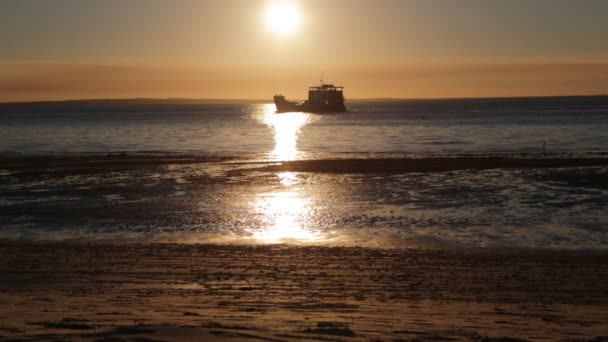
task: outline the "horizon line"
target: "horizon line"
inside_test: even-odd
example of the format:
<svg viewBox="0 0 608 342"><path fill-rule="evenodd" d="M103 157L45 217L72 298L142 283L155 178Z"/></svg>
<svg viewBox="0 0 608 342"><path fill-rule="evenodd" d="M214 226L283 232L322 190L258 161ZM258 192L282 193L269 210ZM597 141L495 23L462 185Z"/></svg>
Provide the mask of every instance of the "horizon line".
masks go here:
<svg viewBox="0 0 608 342"><path fill-rule="evenodd" d="M155 101L159 102L180 101L187 101L191 102L195 101L206 102L224 103L245 102L272 102L271 99L223 98L190 98L170 97L166 98L160 97L132 97L128 98L93 98L71 99L49 100L19 101L0 101L0 105L15 105L38 104L55 104L66 103L89 102L97 102L144 101ZM345 101L355 101L359 102L368 101L413 101L436 100L464 100L521 99L548 98L575 98L608 97L608 94L593 94L583 95L579 94L573 95L557 95L503 96L460 97L420 97L416 98L398 97L381 97L365 98L366 97L348 99Z"/></svg>

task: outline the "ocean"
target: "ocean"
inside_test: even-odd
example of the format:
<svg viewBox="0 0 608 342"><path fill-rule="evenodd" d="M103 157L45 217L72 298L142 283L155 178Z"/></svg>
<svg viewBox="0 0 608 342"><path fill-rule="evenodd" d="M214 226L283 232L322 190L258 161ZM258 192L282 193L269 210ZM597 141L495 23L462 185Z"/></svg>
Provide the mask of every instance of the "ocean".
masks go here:
<svg viewBox="0 0 608 342"><path fill-rule="evenodd" d="M496 152L540 152L544 143L550 152L594 152L608 150L608 97L583 98L494 99L466 100L429 100L354 102L348 103L349 112L337 115L319 115L299 113L274 114L274 104L139 104L121 105L114 102L102 102L44 105L0 105L0 152L34 154L59 153L154 152L197 153L211 155L255 155L273 158L304 158L308 155L337 156L346 153L364 154L375 153L463 153ZM288 152L275 150L278 138L281 149L292 149Z"/></svg>
<svg viewBox="0 0 608 342"><path fill-rule="evenodd" d="M326 115L299 113L274 114L274 105L265 103L193 103L100 101L46 104L0 104L0 148L3 162L0 166L0 239L32 241L63 240L116 240L241 243L286 243L382 246L500 246L530 248L584 248L603 249L608 248L608 168L602 165L537 168L462 168L441 172L405 172L383 169L383 159L398 159L403 163L422 158L453 158L502 157L532 159L561 158L604 158L608 152L608 97L375 101L348 101L349 113ZM273 171L265 167L290 160L363 160L375 165L375 172Z"/></svg>

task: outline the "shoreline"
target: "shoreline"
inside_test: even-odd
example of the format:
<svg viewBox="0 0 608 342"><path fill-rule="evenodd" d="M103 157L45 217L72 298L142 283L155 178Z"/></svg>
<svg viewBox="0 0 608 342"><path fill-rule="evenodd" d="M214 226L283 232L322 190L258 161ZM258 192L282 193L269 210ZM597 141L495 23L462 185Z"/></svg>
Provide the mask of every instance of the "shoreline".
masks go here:
<svg viewBox="0 0 608 342"><path fill-rule="evenodd" d="M346 173L364 174L369 173L420 173L443 172L463 170L520 169L594 167L601 166L608 166L608 153L599 153L590 152L577 156L570 156L558 153L544 155L540 153L512 153L500 155L485 154L471 155L462 154L434 156L423 155L398 157L373 157L367 158L355 157L290 160L272 160L244 159L236 156L208 156L192 154L146 154L142 155L132 154L78 155L0 155L1 170L15 171L37 169L41 172L47 172L51 169L92 169L101 170L105 168L140 168L173 165L219 163L228 166L252 166L238 171L287 172Z"/></svg>
<svg viewBox="0 0 608 342"><path fill-rule="evenodd" d="M105 235L101 233L90 233L79 236L68 235L54 239L46 239L47 231L39 237L16 238L0 237L0 248L46 246L60 246L77 248L89 246L101 246L124 247L173 245L188 247L206 246L222 248L266 248L283 247L287 248L358 249L380 250L389 252L412 251L447 252L481 254L503 254L508 255L517 253L546 255L562 253L570 255L589 254L608 255L608 245L575 245L571 246L561 245L512 245L502 244L488 245L468 244L457 241L432 240L427 241L414 238L401 240L381 230L375 238L373 233L350 234L342 232L337 237L314 241L291 239L286 239L275 242L270 242L245 236L232 236L228 237L224 234L186 233L179 232L173 233L130 233L122 232ZM348 227L341 230L349 231Z"/></svg>
<svg viewBox="0 0 608 342"><path fill-rule="evenodd" d="M329 340L390 340L403 339L469 341L498 341L504 337L522 340L602 340L608 320L608 252L585 252L500 250L428 250L412 249L386 250L370 248L297 246L278 245L252 246L155 244L118 245L96 244L81 245L67 244L3 245L0 250L2 277L0 283L1 318L0 338L98 340L102 338L141 338L182 341L197 339L246 341L253 340L285 341L296 339Z"/></svg>
<svg viewBox="0 0 608 342"><path fill-rule="evenodd" d="M238 240L248 243L302 242L306 245L407 247L502 246L597 249L602 250L608 245L603 227L608 186L608 158L566 158L553 156L545 158L468 157L379 159L329 159L280 162L230 159L226 157L168 156L118 156L101 157L35 157L1 158L0 183L4 194L0 198L0 206L5 223L0 238L14 241L59 240L68 241L123 240L155 242L222 243Z"/></svg>

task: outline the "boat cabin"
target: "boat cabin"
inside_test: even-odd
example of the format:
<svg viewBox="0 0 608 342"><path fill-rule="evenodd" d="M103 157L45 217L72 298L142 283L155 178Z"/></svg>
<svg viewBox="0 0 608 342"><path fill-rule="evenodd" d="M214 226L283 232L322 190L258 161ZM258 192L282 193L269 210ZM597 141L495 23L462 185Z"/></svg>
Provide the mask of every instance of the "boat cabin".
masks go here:
<svg viewBox="0 0 608 342"><path fill-rule="evenodd" d="M309 87L308 96L308 101L312 104L320 104L327 105L343 103L344 99L343 95L343 91L344 87L336 86L332 84L322 84L321 86L317 86Z"/></svg>

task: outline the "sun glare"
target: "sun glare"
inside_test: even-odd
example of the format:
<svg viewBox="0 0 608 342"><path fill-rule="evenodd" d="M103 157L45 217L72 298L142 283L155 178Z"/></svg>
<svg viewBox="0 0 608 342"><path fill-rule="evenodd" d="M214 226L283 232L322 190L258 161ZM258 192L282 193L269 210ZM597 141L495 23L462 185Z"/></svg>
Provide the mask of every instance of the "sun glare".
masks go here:
<svg viewBox="0 0 608 342"><path fill-rule="evenodd" d="M268 104L259 106L259 111L256 119L272 128L275 141L275 146L274 150L270 152L268 157L273 160L288 161L295 160L302 156L302 152L298 150L297 144L301 128L315 120L309 114L296 112L288 113L276 114L276 108L274 104Z"/></svg>
<svg viewBox="0 0 608 342"><path fill-rule="evenodd" d="M257 212L262 215L265 225L263 229L251 231L254 239L267 243L304 242L322 241L323 237L321 233L309 227L310 216L312 212L313 205L310 198L306 197L300 190L292 190L291 191L264 193L258 196L254 204Z"/></svg>
<svg viewBox="0 0 608 342"><path fill-rule="evenodd" d="M267 26L270 31L281 35L285 35L293 33L299 29L300 23L300 13L298 7L293 3L289 1L279 1L271 4L268 9L266 15L266 22Z"/></svg>

